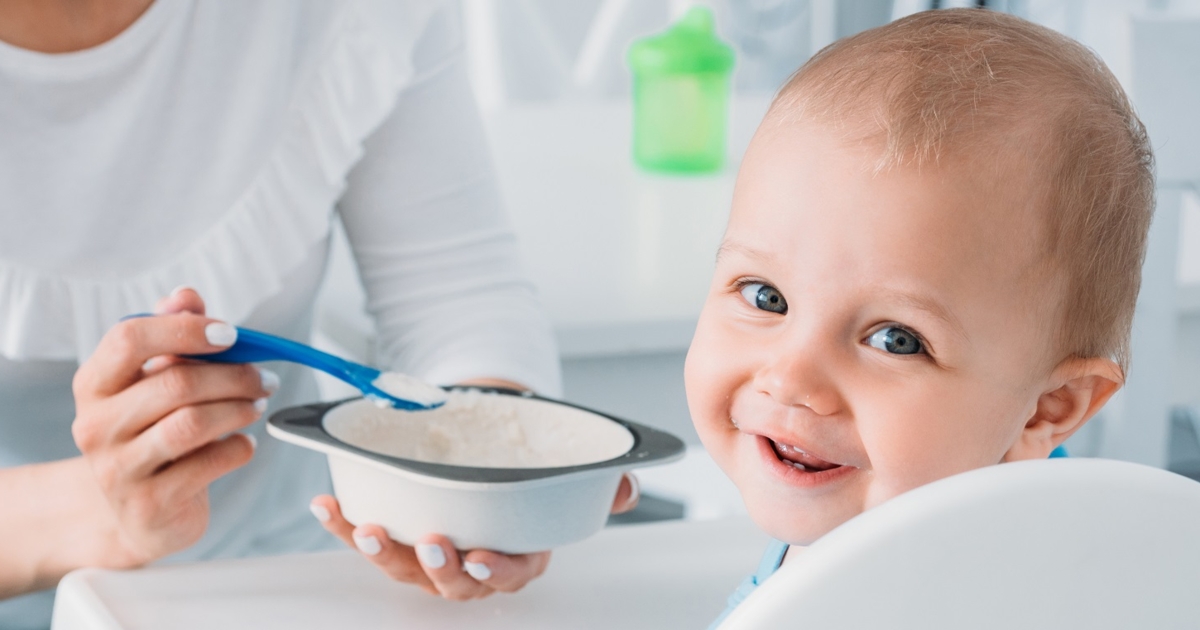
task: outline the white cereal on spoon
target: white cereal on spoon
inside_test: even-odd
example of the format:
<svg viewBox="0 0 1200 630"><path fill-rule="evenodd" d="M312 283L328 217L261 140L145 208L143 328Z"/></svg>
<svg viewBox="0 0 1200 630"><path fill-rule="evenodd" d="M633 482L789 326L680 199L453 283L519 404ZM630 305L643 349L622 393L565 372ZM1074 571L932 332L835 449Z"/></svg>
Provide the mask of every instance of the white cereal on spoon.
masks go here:
<svg viewBox="0 0 1200 630"><path fill-rule="evenodd" d="M441 388L404 374L396 372L383 372L371 383L374 387L387 394L396 398L414 402L424 406L430 407L444 403L448 397L447 392ZM374 399L375 404L381 408L390 408L392 403L383 399Z"/></svg>

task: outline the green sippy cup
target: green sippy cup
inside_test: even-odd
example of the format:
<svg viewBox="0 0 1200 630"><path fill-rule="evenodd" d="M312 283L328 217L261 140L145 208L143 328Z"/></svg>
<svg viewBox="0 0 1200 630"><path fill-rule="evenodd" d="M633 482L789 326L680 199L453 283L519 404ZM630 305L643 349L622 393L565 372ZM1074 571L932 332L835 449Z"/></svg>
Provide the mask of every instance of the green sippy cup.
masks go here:
<svg viewBox="0 0 1200 630"><path fill-rule="evenodd" d="M692 8L665 32L636 41L629 49L628 58L633 74L633 156L636 163L646 170L676 173L704 173L719 171L724 161L731 71L734 63L734 50L715 36L713 14L709 8L697 6Z"/></svg>

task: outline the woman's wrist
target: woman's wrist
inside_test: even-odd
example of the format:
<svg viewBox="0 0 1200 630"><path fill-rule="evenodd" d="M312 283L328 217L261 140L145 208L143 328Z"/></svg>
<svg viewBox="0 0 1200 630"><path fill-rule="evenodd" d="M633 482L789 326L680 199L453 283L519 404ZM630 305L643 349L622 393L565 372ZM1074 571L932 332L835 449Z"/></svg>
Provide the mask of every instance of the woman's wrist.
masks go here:
<svg viewBox="0 0 1200 630"><path fill-rule="evenodd" d="M6 505L4 523L0 525L0 553L6 560L0 568L0 599L52 587L68 572L83 567L125 568L142 564L122 539L117 521L95 481L87 461L80 457L7 469L0 480L0 503Z"/></svg>
<svg viewBox="0 0 1200 630"><path fill-rule="evenodd" d="M150 560L136 553L124 534L116 514L101 490L87 460L81 457L66 461L76 468L71 475L78 491L75 506L62 506L69 511L78 513L91 527L69 527L63 534L62 554L59 566L66 569L62 574L81 567L94 567L114 569L132 568L146 564Z"/></svg>

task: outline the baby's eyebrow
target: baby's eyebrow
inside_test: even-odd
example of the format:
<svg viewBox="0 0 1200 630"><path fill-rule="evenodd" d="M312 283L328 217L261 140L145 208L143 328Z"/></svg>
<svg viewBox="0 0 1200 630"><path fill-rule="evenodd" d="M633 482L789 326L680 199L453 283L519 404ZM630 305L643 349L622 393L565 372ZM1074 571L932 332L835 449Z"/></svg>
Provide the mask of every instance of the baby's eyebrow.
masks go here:
<svg viewBox="0 0 1200 630"><path fill-rule="evenodd" d="M736 241L724 240L721 244L716 253L716 259L718 263L726 252L736 252L746 256L764 261L770 261L774 260L774 256L767 252L743 244Z"/></svg>
<svg viewBox="0 0 1200 630"><path fill-rule="evenodd" d="M882 288L880 291L884 299L902 303L910 308L922 311L945 324L949 328L964 339L967 337L965 329L956 316L939 302L929 297L890 288Z"/></svg>

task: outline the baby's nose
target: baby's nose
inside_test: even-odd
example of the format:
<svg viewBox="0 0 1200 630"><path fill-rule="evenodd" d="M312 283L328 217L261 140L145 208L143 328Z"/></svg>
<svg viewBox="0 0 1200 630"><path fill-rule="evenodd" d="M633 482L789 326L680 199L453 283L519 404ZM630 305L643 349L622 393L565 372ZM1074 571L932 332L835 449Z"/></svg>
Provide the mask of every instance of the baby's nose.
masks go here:
<svg viewBox="0 0 1200 630"><path fill-rule="evenodd" d="M798 353L780 353L755 374L755 385L759 391L769 396L779 404L794 407L806 407L819 416L827 416L838 412L842 408L841 399L827 366L822 366L819 361Z"/></svg>

